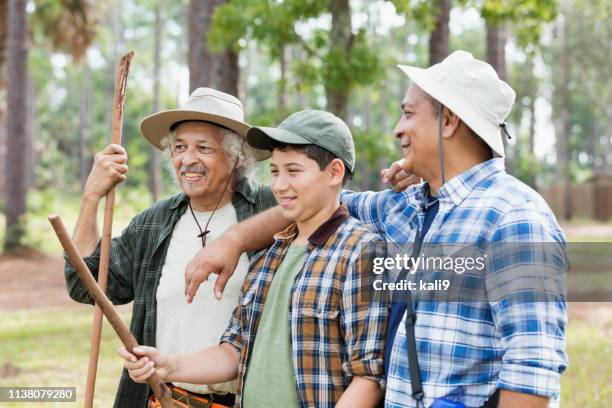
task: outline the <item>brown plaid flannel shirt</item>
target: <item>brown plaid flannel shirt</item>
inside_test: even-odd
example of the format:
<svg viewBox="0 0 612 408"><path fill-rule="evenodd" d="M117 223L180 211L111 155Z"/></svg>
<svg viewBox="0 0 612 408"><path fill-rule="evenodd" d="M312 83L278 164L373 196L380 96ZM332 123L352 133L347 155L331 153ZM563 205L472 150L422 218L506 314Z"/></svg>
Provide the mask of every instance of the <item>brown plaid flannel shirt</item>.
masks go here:
<svg viewBox="0 0 612 408"><path fill-rule="evenodd" d="M383 350L388 310L386 302L380 300L371 293L372 264L374 257L384 256L385 247L381 239L361 225L356 219L349 217L345 206L341 206L331 218L309 237L306 259L294 282L289 313L293 359L299 398L303 407L334 407L354 376L362 376L376 381L384 388ZM252 259L249 273L244 283L240 300L221 342L228 342L238 349L240 353L236 402L236 407L241 407L241 394L249 358L266 298L274 273L282 261L288 248L297 236L297 226L292 225L275 236L275 243ZM262 373L249 372L249 375L266 375Z"/></svg>

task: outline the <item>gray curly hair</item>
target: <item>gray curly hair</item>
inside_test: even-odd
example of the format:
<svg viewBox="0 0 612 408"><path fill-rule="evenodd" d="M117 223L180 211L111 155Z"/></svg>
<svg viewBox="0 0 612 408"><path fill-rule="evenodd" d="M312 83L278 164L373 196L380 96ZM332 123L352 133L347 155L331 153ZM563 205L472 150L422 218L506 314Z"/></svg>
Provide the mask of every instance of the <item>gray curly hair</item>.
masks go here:
<svg viewBox="0 0 612 408"><path fill-rule="evenodd" d="M233 131L225 128L219 127L222 132L222 146L231 167L238 161L234 174L234 183L236 184L244 179L254 178L256 164L257 163L253 149L246 143L245 139ZM176 131L174 128L168 135L159 142L164 150L163 155L167 162L169 171L173 176L176 183L177 181L175 171L172 162L172 156L171 145L176 135Z"/></svg>

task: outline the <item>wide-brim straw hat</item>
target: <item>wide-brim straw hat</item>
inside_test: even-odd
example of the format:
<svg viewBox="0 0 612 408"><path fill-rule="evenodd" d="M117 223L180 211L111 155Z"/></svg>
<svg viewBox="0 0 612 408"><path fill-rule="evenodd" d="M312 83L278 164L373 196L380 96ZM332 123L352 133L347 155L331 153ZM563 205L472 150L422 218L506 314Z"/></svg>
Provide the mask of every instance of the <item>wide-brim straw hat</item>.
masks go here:
<svg viewBox="0 0 612 408"><path fill-rule="evenodd" d="M516 96L515 92L507 83L500 79L492 66L486 62L476 59L468 52L459 50L452 53L441 62L426 69L411 66L397 65L418 87L452 111L488 145L497 156L504 157L504 147L502 130L507 133L505 121L510 112Z"/></svg>
<svg viewBox="0 0 612 408"><path fill-rule="evenodd" d="M244 122L244 110L241 102L234 96L209 88L201 87L193 91L189 98L180 108L161 111L146 117L141 121L140 129L144 137L158 149L163 150L161 142L170 132L173 126L183 121L205 121L233 131L244 138L250 126ZM264 160L270 157L270 151L254 149L256 160Z"/></svg>

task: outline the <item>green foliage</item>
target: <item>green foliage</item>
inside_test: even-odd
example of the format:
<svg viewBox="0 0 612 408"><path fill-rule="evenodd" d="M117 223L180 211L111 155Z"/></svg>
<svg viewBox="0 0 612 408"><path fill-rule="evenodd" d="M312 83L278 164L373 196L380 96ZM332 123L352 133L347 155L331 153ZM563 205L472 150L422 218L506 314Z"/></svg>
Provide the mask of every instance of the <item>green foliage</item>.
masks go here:
<svg viewBox="0 0 612 408"><path fill-rule="evenodd" d="M376 165L377 165L381 157L393 157L397 154L396 151L397 148L392 137L383 135L376 131L354 131L353 134L354 142L358 149L357 162L359 163L363 161Z"/></svg>
<svg viewBox="0 0 612 408"><path fill-rule="evenodd" d="M478 0L473 3L480 7L482 17L488 20L499 23L505 21L509 21L513 23L513 31L519 46L523 47L532 46L538 44L541 36L544 23L553 21L557 14L557 10L558 0Z"/></svg>
<svg viewBox="0 0 612 408"><path fill-rule="evenodd" d="M240 48L239 39L251 38L265 45L271 49L274 57L278 58L280 49L286 45L299 42L300 38L294 29L295 22L308 20L316 17L325 11L328 2L324 0L289 0L281 2L269 0L260 1L250 0L234 0L219 6L215 9L212 28L209 33L209 42L213 49L220 51L228 47Z"/></svg>
<svg viewBox="0 0 612 408"><path fill-rule="evenodd" d="M346 119L356 138L358 188L378 188L378 170L401 156L392 132L399 113L399 103L410 81L394 66L399 63L426 67L429 31L436 15L436 2L423 0L351 1L352 27L348 47L339 47L331 41L329 0L231 0L216 8L209 40L217 51L230 47L240 51L241 87L248 123L274 126L294 111L307 108L326 109L328 91L346 91L349 97ZM110 136L110 109L113 91L115 54L135 48L136 54L128 84L124 123L124 144L128 151L130 169L127 182L119 188L122 204L133 210L146 207L151 201L145 188L149 177L149 146L138 130L140 120L153 112L152 89L154 21L156 1L136 0L97 3L91 18L99 22L88 56L80 61L62 55L72 52L69 47L55 47L46 32L54 31L53 21L70 21L75 11L64 7L94 3L52 0L35 2L36 12L30 14L33 40L29 55L30 73L36 84L35 112L36 192L29 201L28 228L44 228L49 209L42 204L56 203L55 197L68 197L65 211L76 211L82 181L79 176L78 148L84 86L91 85L92 117L91 139L87 141L84 154L86 161L107 144ZM609 1L576 0L561 7L556 0L454 0L453 7L476 7L486 19L511 22L509 57L509 82L518 94L510 122L515 130L515 157L517 176L526 181L555 182L553 158L535 158L530 141L531 108L535 100L554 106L552 121L558 121L559 90L568 85L572 93L572 178L578 182L598 170L595 162L609 149L599 141L609 126L604 109L612 104L608 75L611 30L609 23L612 6ZM161 109L176 107L179 95L185 97L187 36L184 14L187 2L163 2ZM485 57L484 31L479 23L462 25L462 31L451 33L450 49L467 49L480 59ZM569 21L572 78L569 84L562 83L560 38L551 30L563 20L549 24L559 12ZM164 173L164 196L176 191L168 172ZM390 2L403 23L387 22ZM26 241L44 246L48 236L27 236ZM287 63L282 83L280 72L281 51ZM112 7L120 7L114 27ZM535 134L535 138L553 138L553 134ZM535 68L526 63L528 57L536 61ZM56 205L56 211L63 212L62 205ZM85 63L92 72L86 76Z"/></svg>
<svg viewBox="0 0 612 408"><path fill-rule="evenodd" d="M435 26L436 20L439 10L438 1L432 0L388 0L394 5L397 12L416 21L428 32L432 31ZM469 0L454 0L455 5L465 6Z"/></svg>
<svg viewBox="0 0 612 408"><path fill-rule="evenodd" d="M299 45L308 56L307 60L298 61L291 69L295 76L295 81L306 87L321 84L328 90L339 90L348 93L356 86L371 83L380 78L382 72L377 55L373 49L364 30L360 30L351 37L349 47L339 47L333 44L328 29L314 29L310 35L298 34L296 28L297 24L305 23L328 13L328 1L320 0L290 0L281 2L252 0L233 0L215 9L212 27L209 33L209 43L218 50L228 47L240 48L248 40L255 40L262 47L267 49L272 59L277 62L286 46Z"/></svg>
<svg viewBox="0 0 612 408"><path fill-rule="evenodd" d="M552 39L541 47L542 58L548 68L546 85L552 90L550 100L553 110L553 117L560 131L562 124L562 95L565 90L569 88L571 98L570 117L570 147L571 157L570 168L572 181L582 182L594 172L604 171L604 156L609 152L609 144L605 143L606 131L612 118L612 86L609 80L609 57L612 52L612 45L609 40L612 30L606 20L612 13L612 6L606 2L575 1L563 4L560 10L562 16L552 28ZM569 70L569 81L565 81L563 69L566 62Z"/></svg>
<svg viewBox="0 0 612 408"><path fill-rule="evenodd" d="M513 175L519 179L535 188L534 183L537 175L541 173L543 169L543 165L536 157L524 135L519 135L515 144L512 149L513 153L514 169Z"/></svg>
<svg viewBox="0 0 612 408"><path fill-rule="evenodd" d="M62 191L68 194L79 194L83 183L79 176L79 142L83 101L83 90L86 85L90 85L92 111L90 139L85 142L83 158L89 167L95 153L105 147L110 141L111 105L113 96L115 71L114 53L135 49L136 54L128 82L124 113L123 144L128 151L130 171L125 186L131 189L136 188L142 198L151 200L145 189L149 175L149 143L140 135L139 124L142 118L152 113L153 106L151 84L147 77L152 75L154 14L153 5L145 1L127 2L118 16L120 25L127 27L118 39L120 43L114 45L115 39L108 24L100 26L96 43L90 48L94 57L78 62L47 48L47 44L43 42L30 50L29 59L30 73L35 83L36 93L36 116L35 147L37 159L35 188L39 190ZM184 46L177 46L177 42L182 42L184 38L173 30L164 33L162 54L167 58L163 63L174 60L184 50ZM176 105L176 90L163 86L169 83L162 66L162 84L160 102L162 108ZM164 15L167 21L176 21L180 19L183 5L165 2ZM55 14L59 1L45 3L37 12ZM173 192L171 177L164 173L163 183L166 191ZM85 64L89 65L90 77L85 76ZM97 12L111 12L101 7ZM39 26L36 32L42 32Z"/></svg>
<svg viewBox="0 0 612 408"><path fill-rule="evenodd" d="M568 26L571 54L576 80L576 86L580 92L584 94L588 101L602 117L608 116L607 120L612 120L612 85L609 79L609 69L611 62L610 55L612 55L612 26L610 22L612 18L612 2L600 0L595 1L577 0L567 5L564 10L565 22Z"/></svg>
<svg viewBox="0 0 612 408"><path fill-rule="evenodd" d="M368 84L374 82L380 78L382 68L379 62L377 53L373 52L371 45L367 38L365 30L361 29L353 39L353 45L348 56L345 50L334 47L329 50L323 57L322 72L322 81L326 88L332 90L350 90L354 84Z"/></svg>
<svg viewBox="0 0 612 408"><path fill-rule="evenodd" d="M397 61L384 52L385 40L378 41L373 34L373 25L352 30L347 47L333 43L330 28L314 23L329 14L329 0L289 0L281 1L232 0L216 8L208 40L217 51L229 46L247 52L250 60L249 72L257 77L257 83L250 88L247 108L249 119L252 123L275 125L293 111L308 108L325 109L323 97L330 91L343 93L360 100L357 94L362 92L362 87L381 83L385 69ZM385 132L378 127L369 129L354 128L358 157L376 167L381 157L394 154L382 140ZM290 59L284 82L278 77L271 77L269 72L251 69L262 59L262 55L253 55L246 45L255 40L258 50L265 50L269 59L266 64L279 63L282 52L298 52L303 57ZM269 89L285 90L290 93L299 93L298 98L289 101L289 105L281 109L274 102ZM370 3L366 2L361 6L367 9ZM376 112L384 108L376 106Z"/></svg>

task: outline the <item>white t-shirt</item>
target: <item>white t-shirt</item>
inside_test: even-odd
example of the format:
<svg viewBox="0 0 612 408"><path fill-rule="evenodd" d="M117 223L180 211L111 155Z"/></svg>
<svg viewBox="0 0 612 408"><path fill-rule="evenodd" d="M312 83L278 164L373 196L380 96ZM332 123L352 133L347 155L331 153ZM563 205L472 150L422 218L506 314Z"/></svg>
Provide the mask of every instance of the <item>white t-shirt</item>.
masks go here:
<svg viewBox="0 0 612 408"><path fill-rule="evenodd" d="M193 352L200 349L219 344L219 340L227 327L233 311L238 302L241 287L248 270L249 262L245 253L241 256L233 277L229 281L220 301L215 298L213 292L213 284L218 275L212 274L208 281L201 284L191 304L187 303L184 293L185 287L184 275L186 266L202 247L201 239L197 237L200 232L188 208L174 228L156 294L157 308L156 346L160 351L177 353ZM232 204L228 204L216 210L208 228L211 232L207 236L208 244L237 222L236 212ZM235 392L235 380L226 383L211 385L201 385L173 383L178 386L199 393L215 393ZM211 212L194 212L203 230Z"/></svg>

